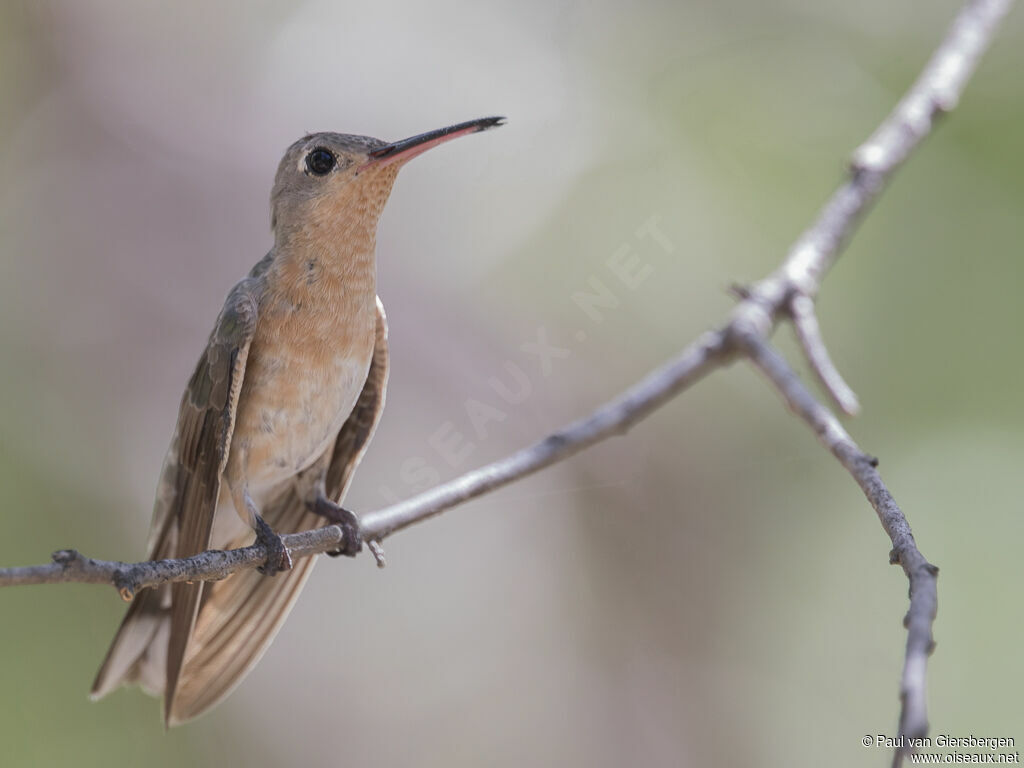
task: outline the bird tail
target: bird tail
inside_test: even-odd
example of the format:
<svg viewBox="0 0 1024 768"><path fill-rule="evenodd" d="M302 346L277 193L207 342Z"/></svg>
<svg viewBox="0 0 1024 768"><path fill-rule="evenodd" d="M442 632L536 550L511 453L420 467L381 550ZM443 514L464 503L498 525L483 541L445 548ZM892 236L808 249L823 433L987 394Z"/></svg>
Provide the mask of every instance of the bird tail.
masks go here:
<svg viewBox="0 0 1024 768"><path fill-rule="evenodd" d="M282 625L317 561L311 557L297 562L292 569L271 578L252 570L241 572L222 582L207 584L204 600L174 694L165 713L168 726L178 725L199 716L226 697L258 662Z"/></svg>
<svg viewBox="0 0 1024 768"><path fill-rule="evenodd" d="M287 616L311 572L316 558L304 558L288 571L271 578L252 570L239 572L224 581L205 583L197 620L175 689L167 704L165 719L168 726L178 725L200 715L228 695L265 652ZM140 592L129 608L94 681L89 697L96 701L122 685L138 684L148 695L166 696L167 662L171 624L171 584ZM319 520L289 491L281 501L265 510L267 522L284 533L316 527ZM226 549L251 544L252 533L246 529L241 540L227 542Z"/></svg>
<svg viewBox="0 0 1024 768"><path fill-rule="evenodd" d="M145 590L136 596L125 617L107 653L91 689L90 698L94 700L100 699L121 685L139 684L147 693L158 696L163 693L165 683L167 647L170 629L170 592L167 586Z"/></svg>

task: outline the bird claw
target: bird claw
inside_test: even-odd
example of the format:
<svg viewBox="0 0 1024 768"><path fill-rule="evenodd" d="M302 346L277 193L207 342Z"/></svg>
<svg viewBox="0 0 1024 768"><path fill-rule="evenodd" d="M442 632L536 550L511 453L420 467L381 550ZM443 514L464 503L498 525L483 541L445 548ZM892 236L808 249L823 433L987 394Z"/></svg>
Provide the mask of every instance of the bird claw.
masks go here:
<svg viewBox="0 0 1024 768"><path fill-rule="evenodd" d="M267 576L275 576L278 572L290 570L293 565L291 557L280 535L275 532L261 517L256 515L256 523L257 543L262 544L267 551L267 559L264 565L257 568L259 572Z"/></svg>
<svg viewBox="0 0 1024 768"><path fill-rule="evenodd" d="M314 513L323 517L331 523L339 526L344 531L343 548L326 552L330 557L346 556L353 557L362 550L362 537L358 518L355 514L323 496L318 496L312 508Z"/></svg>

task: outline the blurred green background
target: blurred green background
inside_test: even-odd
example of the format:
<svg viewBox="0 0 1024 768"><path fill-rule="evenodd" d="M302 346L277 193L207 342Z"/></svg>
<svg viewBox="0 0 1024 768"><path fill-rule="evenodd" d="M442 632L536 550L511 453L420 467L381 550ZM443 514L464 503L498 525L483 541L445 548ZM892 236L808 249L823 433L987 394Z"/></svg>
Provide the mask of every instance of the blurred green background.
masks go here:
<svg viewBox="0 0 1024 768"><path fill-rule="evenodd" d="M42 563L58 547L119 560L142 556L156 478L184 384L228 288L270 247L267 195L280 152L306 130L339 130L394 139L482 114L508 114L507 127L430 152L403 171L380 227L379 288L391 322L392 378L384 419L347 501L364 511L505 454L599 404L724 317L731 303L723 288L768 273L842 177L845 161L917 74L959 6L954 2L689 2L299 3L5 2L0 7L0 564ZM386 571L366 559L322 562L274 646L231 698L204 719L164 734L157 702L132 689L92 705L85 694L124 608L111 589L73 585L0 590L0 736L4 765L385 765L884 765L889 753L860 746L861 736L895 731L907 600L904 574L886 563L890 543L855 484L747 366L736 366L709 379L629 433L554 469L390 539ZM942 568L929 695L933 733L1024 737L1021 470L1024 465L1021 340L1024 21L1012 15L957 110L898 176L824 286L819 313L833 356L864 404L850 431L880 465L926 556ZM619 283L606 262L624 245L650 272L634 289ZM595 322L572 298L599 280L618 301ZM527 373L530 392L515 406L501 402L490 380L511 381L508 364ZM546 372L526 350L541 329L564 352ZM450 462L434 445L446 429L463 435L463 455ZM467 415L475 400L500 409L480 435ZM779 341L802 370L787 330ZM662 239L636 233L653 221Z"/></svg>

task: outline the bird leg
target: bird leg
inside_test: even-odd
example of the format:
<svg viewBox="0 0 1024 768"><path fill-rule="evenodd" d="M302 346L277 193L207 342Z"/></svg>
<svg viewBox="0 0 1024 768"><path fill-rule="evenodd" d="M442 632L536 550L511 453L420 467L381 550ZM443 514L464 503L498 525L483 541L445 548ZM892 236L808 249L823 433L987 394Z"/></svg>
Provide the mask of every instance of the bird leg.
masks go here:
<svg viewBox="0 0 1024 768"><path fill-rule="evenodd" d="M341 527L344 533L343 547L339 549L327 552L329 556L336 557L342 555L353 557L362 549L362 538L358 519L355 514L327 498L324 492L318 491L314 501L309 506L314 513Z"/></svg>
<svg viewBox="0 0 1024 768"><path fill-rule="evenodd" d="M274 576L280 571L286 571L291 569L293 564L291 557L280 535L276 533L266 521L258 513L255 514L256 542L264 546L267 552L267 558L266 563L258 568L259 572L268 576Z"/></svg>

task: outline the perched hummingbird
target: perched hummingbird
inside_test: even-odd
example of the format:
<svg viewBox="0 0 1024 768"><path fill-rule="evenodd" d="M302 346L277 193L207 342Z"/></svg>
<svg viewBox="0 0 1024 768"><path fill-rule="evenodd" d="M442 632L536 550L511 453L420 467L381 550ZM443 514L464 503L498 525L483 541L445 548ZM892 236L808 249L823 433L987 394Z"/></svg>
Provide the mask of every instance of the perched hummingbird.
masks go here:
<svg viewBox="0 0 1024 768"><path fill-rule="evenodd" d="M504 118L490 117L465 122L389 144L371 137L330 133L309 134L292 145L279 164L271 196L273 248L230 292L182 398L177 424L159 484L148 547L149 559L183 558L211 548L230 549L261 541L270 554L262 572L242 571L221 582L169 584L140 593L130 607L93 684L92 698L102 697L121 684L139 683L150 694L163 695L165 723L174 726L197 716L223 699L256 663L278 631L312 569L316 558L304 558L294 567L279 535L317 527L325 519L345 528L345 555L354 555L362 547L357 518L339 505L383 411L388 370L387 326L384 309L376 293L376 229L399 168L410 159L448 140L501 125Z"/></svg>

